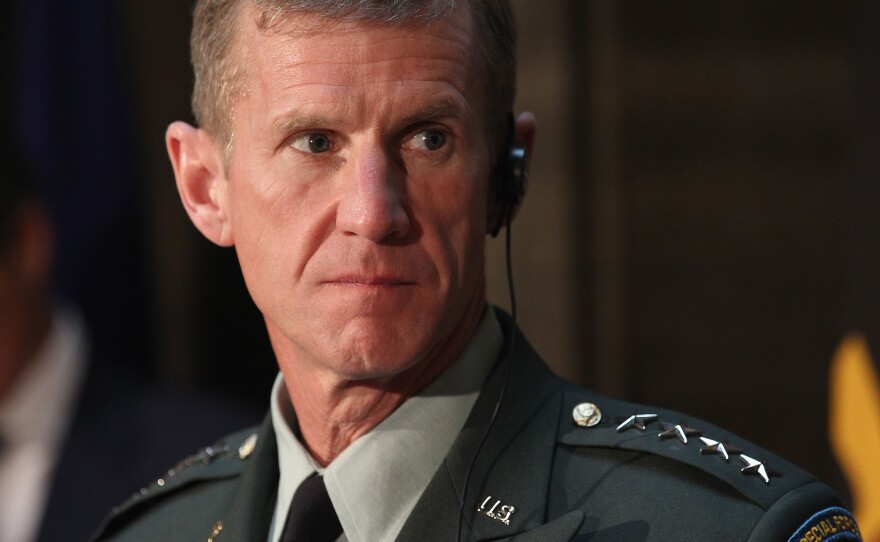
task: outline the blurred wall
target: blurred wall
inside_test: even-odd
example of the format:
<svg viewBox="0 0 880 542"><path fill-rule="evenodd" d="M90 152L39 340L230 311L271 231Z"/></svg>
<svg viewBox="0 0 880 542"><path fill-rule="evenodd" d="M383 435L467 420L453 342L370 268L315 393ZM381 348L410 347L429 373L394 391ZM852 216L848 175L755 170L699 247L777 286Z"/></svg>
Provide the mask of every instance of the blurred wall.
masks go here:
<svg viewBox="0 0 880 542"><path fill-rule="evenodd" d="M140 175L141 155L133 141L126 52L121 45L127 30L119 24L120 14L116 0L55 1L51 0L4 2L0 38L3 47L2 116L4 131L13 134L27 160L55 224L53 291L57 297L77 305L90 323L90 358L96 367L114 360L133 372L148 376L154 359L154 309L149 294L145 224L147 217L137 193L148 178Z"/></svg>
<svg viewBox="0 0 880 542"><path fill-rule="evenodd" d="M582 60L576 60L580 94L587 96L612 88L612 114L592 104L578 116L583 127L597 119L604 128L591 136L610 139L579 168L602 176L585 195L595 216L580 224L593 232L594 247L582 246L582 254L614 259L614 300L608 298L601 275L593 283L594 313L587 309L584 318L611 319L612 348L597 352L597 376L603 389L649 403L669 405L722 424L798 462L832 483L838 478L826 441L827 363L840 334L841 282L845 279L839 242L843 236L844 196L853 178L851 169L860 103L858 25L861 5L820 3L592 2L575 8L602 48L581 48ZM605 60L594 70L587 59L598 53ZM612 248L595 236L602 232L616 243ZM613 205L613 210L597 211L596 206ZM596 338L596 347L609 339ZM615 219L601 221L603 213Z"/></svg>

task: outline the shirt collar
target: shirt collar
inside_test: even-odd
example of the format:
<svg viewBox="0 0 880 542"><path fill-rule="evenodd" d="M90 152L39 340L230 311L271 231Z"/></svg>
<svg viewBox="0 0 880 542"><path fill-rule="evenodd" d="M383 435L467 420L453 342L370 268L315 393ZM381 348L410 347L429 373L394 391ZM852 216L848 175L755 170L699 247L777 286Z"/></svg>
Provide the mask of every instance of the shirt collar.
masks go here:
<svg viewBox="0 0 880 542"><path fill-rule="evenodd" d="M349 542L393 540L448 452L461 429L501 349L503 334L493 310L488 309L474 335L457 360L431 383L405 402L382 422L343 451L323 472L329 494ZM295 416L280 373L272 390L271 414L278 444L280 475L276 523L283 522L293 493L301 482L313 472L321 470L294 434ZM282 525L275 525L272 540L278 540Z"/></svg>

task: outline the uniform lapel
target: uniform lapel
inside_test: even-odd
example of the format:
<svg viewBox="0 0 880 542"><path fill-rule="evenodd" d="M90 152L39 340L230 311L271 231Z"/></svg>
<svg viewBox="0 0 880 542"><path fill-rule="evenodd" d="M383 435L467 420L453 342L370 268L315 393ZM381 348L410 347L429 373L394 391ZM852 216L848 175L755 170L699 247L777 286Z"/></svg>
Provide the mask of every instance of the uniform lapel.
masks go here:
<svg viewBox="0 0 880 542"><path fill-rule="evenodd" d="M502 540L520 535L528 537L522 540L569 541L583 521L583 513L570 514L545 525L547 506L546 500L560 415L562 381L551 374L521 334L517 333L507 386L499 412L472 469L464 505L462 540ZM478 399L464 427L404 526L397 540L403 542L454 540L459 514L459 504L470 464L488 426L504 382L508 345L506 341L501 357ZM499 313L499 319L506 328L509 318Z"/></svg>
<svg viewBox="0 0 880 542"><path fill-rule="evenodd" d="M522 335L518 333L505 395L494 424L477 458L470 476L464 507L462 540L475 541L500 540L568 542L585 519L582 511L576 511L545 524L547 509L547 495L562 401L562 381L552 375ZM442 466L437 471L404 526L397 540L403 542L454 541L461 495L470 464L489 423L504 381L506 356L502 355ZM276 500L278 477L277 446L271 420L267 419L259 431L258 443L241 478L231 504L223 519L223 530L216 540L264 540L269 530ZM503 326L508 322L506 315L498 314ZM506 341L502 352L508 351Z"/></svg>
<svg viewBox="0 0 880 542"><path fill-rule="evenodd" d="M277 446L270 416L269 415L259 429L257 442L252 454L247 459L248 465L242 474L232 501L222 520L223 527L216 541L261 541L267 538L275 507L279 476L277 450Z"/></svg>

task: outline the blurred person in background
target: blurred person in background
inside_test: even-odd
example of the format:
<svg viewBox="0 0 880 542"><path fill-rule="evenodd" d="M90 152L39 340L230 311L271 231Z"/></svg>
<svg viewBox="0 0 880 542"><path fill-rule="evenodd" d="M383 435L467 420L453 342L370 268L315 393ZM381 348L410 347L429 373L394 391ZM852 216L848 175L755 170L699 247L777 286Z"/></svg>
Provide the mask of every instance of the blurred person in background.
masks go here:
<svg viewBox="0 0 880 542"><path fill-rule="evenodd" d="M143 384L126 371L124 359L102 364L95 361L86 322L76 307L52 295L51 282L54 246L52 221L42 204L36 183L12 138L6 136L0 145L0 297L0 542L85 540L108 508L131 492L141 481L157 475L171 462L218 434L257 420L247 412L213 400Z"/></svg>

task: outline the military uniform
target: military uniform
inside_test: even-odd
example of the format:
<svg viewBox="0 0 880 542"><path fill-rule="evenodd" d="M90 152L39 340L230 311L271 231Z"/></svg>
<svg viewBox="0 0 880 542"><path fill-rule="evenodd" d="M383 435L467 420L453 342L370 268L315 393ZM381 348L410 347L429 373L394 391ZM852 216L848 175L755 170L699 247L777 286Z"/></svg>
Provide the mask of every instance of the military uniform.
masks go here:
<svg viewBox="0 0 880 542"><path fill-rule="evenodd" d="M464 540L603 541L735 540L811 542L861 540L855 522L828 487L784 460L713 425L675 412L614 400L559 379L551 373L522 336L518 334L503 402L490 432L473 465L464 506ZM273 429L268 419L260 428L233 435L181 464L113 512L95 537L100 541L265 541L272 521L278 482L278 459ZM454 541L461 495L472 459L491 419L507 371L502 359L488 380L465 425L398 536L399 541Z"/></svg>

